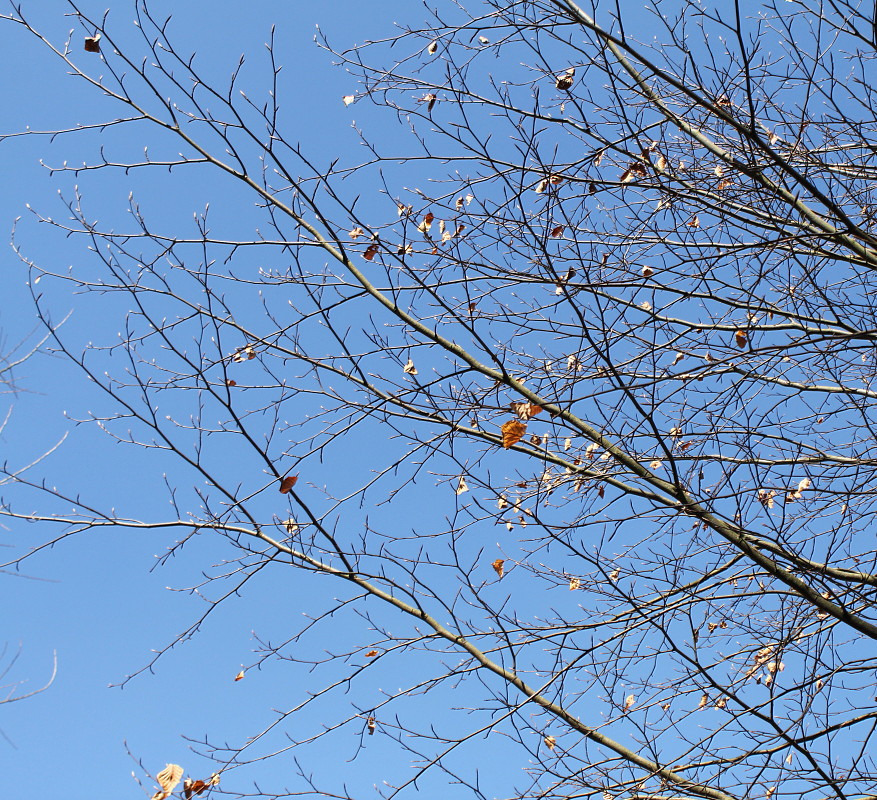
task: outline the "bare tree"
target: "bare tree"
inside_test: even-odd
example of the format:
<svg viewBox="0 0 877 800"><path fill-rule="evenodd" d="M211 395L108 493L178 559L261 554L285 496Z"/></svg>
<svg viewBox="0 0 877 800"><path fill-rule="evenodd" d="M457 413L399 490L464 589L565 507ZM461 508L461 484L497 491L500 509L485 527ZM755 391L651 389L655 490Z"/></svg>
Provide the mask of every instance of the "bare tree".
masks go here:
<svg viewBox="0 0 877 800"><path fill-rule="evenodd" d="M368 160L319 163L284 131L284 79L273 34L261 69L212 86L169 25L138 2L136 43L70 4L78 28L66 43L43 38L18 7L5 18L40 39L66 70L116 102L118 110L99 127L109 141L99 160L69 170L83 180L94 170L164 170L170 183L221 170L261 216L250 238L215 233L205 211L192 229L159 230L132 199L130 227L117 230L95 221L79 191L66 200L71 222L39 219L91 248L91 262L65 272L35 262L19 244L42 320L52 326L51 298L68 291L110 294L127 313L121 338L84 347L55 332L54 345L104 391L116 410L94 422L193 481L172 488L174 514L134 520L90 500L66 512L78 486L47 491L42 519L63 537L109 526L215 539L226 564L205 572L209 612L248 580L282 581L294 569L322 600L322 612L282 643L265 642L253 664L272 659L314 666L306 690L260 735L247 730L237 744L200 743L232 792L263 757L354 731L395 741L399 760L386 768L389 798L444 772L466 797L877 798L874 752L877 617L874 531L877 268L873 4L830 0L752 3L658 0L646 5L532 0L439 5L420 26L389 29L387 39L331 52L360 82L345 104L372 104L389 116L392 135L361 133ZM357 687L404 669L411 680L376 704L357 699ZM297 792L356 797L327 776L303 770ZM334 618L361 617L363 640L326 645ZM470 765L486 734L502 736L502 763ZM155 142L148 156L131 155L127 127ZM324 716L344 691L351 697L348 716ZM32 519L9 496L6 519ZM285 796L286 790L259 787L260 796Z"/></svg>

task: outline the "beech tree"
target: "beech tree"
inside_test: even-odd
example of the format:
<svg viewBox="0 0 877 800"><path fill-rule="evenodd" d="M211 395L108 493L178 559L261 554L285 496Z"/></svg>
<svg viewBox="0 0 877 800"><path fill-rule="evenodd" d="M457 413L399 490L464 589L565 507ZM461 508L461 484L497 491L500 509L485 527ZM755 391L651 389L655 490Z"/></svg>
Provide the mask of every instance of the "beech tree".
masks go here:
<svg viewBox="0 0 877 800"><path fill-rule="evenodd" d="M226 793L273 798L297 793L360 798L337 779L301 768L299 784L272 788L257 781L262 759L312 744L385 737L394 747L381 794L403 797L434 778L461 796L532 798L876 798L875 563L877 316L875 25L872 4L844 1L599 3L539 0L420 6L379 40L353 45L318 36L321 50L350 74L349 111L386 115L386 129L355 128L360 143L331 161L299 146L284 99L281 30L222 86L199 73L196 33L181 31L138 0L136 40L70 2L74 31L66 42L44 36L17 5L4 16L116 109L87 130L60 120L58 137L107 137L88 163L48 165L78 179L64 220L33 212L80 256L74 269L58 269L29 255L27 239L14 241L54 348L103 391L111 412L92 419L108 435L191 477L144 519L78 494L76 478L9 473L2 512L8 525L35 519L55 534L35 548L109 527L149 531L173 553L197 537L218 554L204 568L208 615L248 582L305 579L324 610L278 642L262 642L252 661L313 666L297 698L278 696L278 715L266 731L241 731L240 742L199 744ZM212 170L224 173L253 229L249 237L214 229L205 210L170 231L154 224L137 194L140 174L164 172L167 192ZM118 338L71 343L54 318L72 293L98 293L118 315ZM132 191L128 226L105 226L89 212L88 182L96 170L127 174ZM360 640L333 641L335 619L359 619ZM40 513L16 506L18 492L40 492ZM326 716L338 695L347 697L348 714ZM294 721L310 731L275 744ZM399 688L376 696L376 674Z"/></svg>

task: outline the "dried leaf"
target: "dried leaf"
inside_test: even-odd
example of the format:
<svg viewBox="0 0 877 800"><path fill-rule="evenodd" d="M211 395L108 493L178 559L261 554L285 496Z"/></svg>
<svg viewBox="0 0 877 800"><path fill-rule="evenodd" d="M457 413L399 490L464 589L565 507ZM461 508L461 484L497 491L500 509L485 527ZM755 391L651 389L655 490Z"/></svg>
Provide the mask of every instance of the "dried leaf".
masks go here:
<svg viewBox="0 0 877 800"><path fill-rule="evenodd" d="M714 169L714 173L716 177L722 178L724 174L724 167L722 164L718 164Z"/></svg>
<svg viewBox="0 0 877 800"><path fill-rule="evenodd" d="M433 40L427 47L427 52L429 55L433 55L437 52L438 44L437 40Z"/></svg>
<svg viewBox="0 0 877 800"><path fill-rule="evenodd" d="M656 470L662 468L663 464L662 460L657 459L652 461L649 465L651 469Z"/></svg>
<svg viewBox="0 0 877 800"><path fill-rule="evenodd" d="M598 168L602 162L605 152L605 150L601 150L596 153L593 159L593 165Z"/></svg>
<svg viewBox="0 0 877 800"><path fill-rule="evenodd" d="M373 650L368 651L365 655L366 658L373 658L377 656L379 654L378 651L373 649Z"/></svg>
<svg viewBox="0 0 877 800"><path fill-rule="evenodd" d="M376 729L376 720L374 716L369 716L367 719L367 725L368 735L373 735Z"/></svg>
<svg viewBox="0 0 877 800"><path fill-rule="evenodd" d="M518 420L512 419L507 421L501 426L502 440L502 446L506 449L510 448L519 441L520 441L526 431L526 424Z"/></svg>
<svg viewBox="0 0 877 800"><path fill-rule="evenodd" d="M535 190L536 193L544 193L549 186L549 182L547 178L543 178L538 184Z"/></svg>
<svg viewBox="0 0 877 800"><path fill-rule="evenodd" d="M635 161L630 163L628 167L620 177L618 182L625 184L646 176L647 172L645 164L639 161Z"/></svg>
<svg viewBox="0 0 877 800"><path fill-rule="evenodd" d="M237 385L236 381L232 379L227 379L226 381L226 385L230 387L233 387Z"/></svg>
<svg viewBox="0 0 877 800"><path fill-rule="evenodd" d="M565 91L571 88L574 82L575 68L570 68L556 76L556 81L555 85L558 90Z"/></svg>
<svg viewBox="0 0 877 800"><path fill-rule="evenodd" d="M564 451L568 451L571 447L571 438L567 437L564 441L563 447Z"/></svg>
<svg viewBox="0 0 877 800"><path fill-rule="evenodd" d="M244 670L242 670L234 677L234 682L238 682L244 678L245 674Z"/></svg>
<svg viewBox="0 0 877 800"><path fill-rule="evenodd" d="M667 165L667 160L664 155L660 155L655 165L656 170L659 172L665 172Z"/></svg>
<svg viewBox="0 0 877 800"><path fill-rule="evenodd" d="M527 421L542 412L542 407L536 404L531 403L529 402L522 401L518 402L512 402L509 407L511 411L517 414L523 421Z"/></svg>
<svg viewBox="0 0 877 800"><path fill-rule="evenodd" d="M355 95L347 95L342 97L343 104L344 103L346 107L355 102Z"/></svg>
<svg viewBox="0 0 877 800"><path fill-rule="evenodd" d="M465 481L464 476L461 475L459 479L455 494L459 496L461 494L470 490Z"/></svg>
<svg viewBox="0 0 877 800"><path fill-rule="evenodd" d="M500 579L504 576L504 560L501 558L497 558L491 565L494 570Z"/></svg>
<svg viewBox="0 0 877 800"><path fill-rule="evenodd" d="M424 217L420 224L416 227L419 231L426 234L430 231L431 225L434 220L434 216L432 212L428 212Z"/></svg>
<svg viewBox="0 0 877 800"><path fill-rule="evenodd" d="M572 591L578 590L580 587L580 579L575 577L574 577L569 580L569 590Z"/></svg>
<svg viewBox="0 0 877 800"><path fill-rule="evenodd" d="M557 238L563 235L564 229L565 231L565 226L559 225L552 229L550 234L552 238Z"/></svg>
<svg viewBox="0 0 877 800"><path fill-rule="evenodd" d="M404 373L413 375L417 375L418 371L415 366L413 360L409 358L403 370Z"/></svg>
<svg viewBox="0 0 877 800"><path fill-rule="evenodd" d="M746 332L742 330L737 330L735 333L735 342L738 347L742 349L746 347L748 340Z"/></svg>
<svg viewBox="0 0 877 800"><path fill-rule="evenodd" d="M360 227L355 227L349 232L349 236L353 241L360 237L364 235L364 230Z"/></svg>
<svg viewBox="0 0 877 800"><path fill-rule="evenodd" d="M549 749L553 751L556 745L556 740L554 736L549 735L544 737L544 741L546 745Z"/></svg>
<svg viewBox="0 0 877 800"><path fill-rule="evenodd" d="M696 215L690 219L686 224L687 227L694 228L699 228L700 224L699 217Z"/></svg>
<svg viewBox="0 0 877 800"><path fill-rule="evenodd" d="M282 479L280 485L279 490L281 494L286 494L290 492L292 488L296 485L298 478L298 474L293 476L287 476Z"/></svg>
<svg viewBox="0 0 877 800"><path fill-rule="evenodd" d="M504 495L500 495L497 501L497 509L502 510L510 505L508 501Z"/></svg>
<svg viewBox="0 0 877 800"><path fill-rule="evenodd" d="M654 274L654 270L648 266L644 266L641 271L641 275L645 278L649 278Z"/></svg>
<svg viewBox="0 0 877 800"><path fill-rule="evenodd" d="M421 100L421 102L427 102L427 111L430 112L432 111L438 96L434 93L427 93Z"/></svg>
<svg viewBox="0 0 877 800"><path fill-rule="evenodd" d="M699 702L698 708L702 708L706 707L709 702L709 697L705 692L701 698Z"/></svg>
<svg viewBox="0 0 877 800"><path fill-rule="evenodd" d="M290 518L286 520L283 524L287 534L292 535L299 531L299 527L296 521Z"/></svg>
<svg viewBox="0 0 877 800"><path fill-rule="evenodd" d="M174 764L167 764L165 768L156 775L156 781L162 789L153 795L152 800L164 800L171 795L173 791L181 779L184 771L181 766Z"/></svg>
<svg viewBox="0 0 877 800"><path fill-rule="evenodd" d="M401 244L397 247L396 254L400 256L408 255L413 252L413 247L410 243L408 244Z"/></svg>
<svg viewBox="0 0 877 800"><path fill-rule="evenodd" d="M84 49L88 52L100 52L100 45L101 33L97 32L93 37L85 37L84 42Z"/></svg>
<svg viewBox="0 0 877 800"><path fill-rule="evenodd" d="M623 711L626 712L635 704L636 700L636 696L631 694L626 697L625 702L623 707Z"/></svg>
<svg viewBox="0 0 877 800"><path fill-rule="evenodd" d="M620 569L616 568L610 573L609 577L611 581L615 582L619 579L620 575Z"/></svg>
<svg viewBox="0 0 877 800"><path fill-rule="evenodd" d="M379 249L377 243L371 243L363 254L363 258L368 261L373 260Z"/></svg>
<svg viewBox="0 0 877 800"><path fill-rule="evenodd" d="M486 45L489 44L489 39L483 35L479 35L478 40L482 45Z"/></svg>

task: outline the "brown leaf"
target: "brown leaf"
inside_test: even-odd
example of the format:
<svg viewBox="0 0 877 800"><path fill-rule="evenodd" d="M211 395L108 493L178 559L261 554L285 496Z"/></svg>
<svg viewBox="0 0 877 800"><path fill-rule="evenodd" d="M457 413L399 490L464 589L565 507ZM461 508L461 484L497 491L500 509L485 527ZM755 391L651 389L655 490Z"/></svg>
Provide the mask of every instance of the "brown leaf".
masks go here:
<svg viewBox="0 0 877 800"><path fill-rule="evenodd" d="M644 266L641 271L642 276L645 278L649 278L654 274L654 270L648 266Z"/></svg>
<svg viewBox="0 0 877 800"><path fill-rule="evenodd" d="M527 421L534 416L542 412L542 406L528 402L522 401L520 402L512 402L510 405L510 410L517 414L523 421Z"/></svg>
<svg viewBox="0 0 877 800"><path fill-rule="evenodd" d="M604 497L605 493L605 488L603 484L600 484L598 488L598 496L601 500Z"/></svg>
<svg viewBox="0 0 877 800"><path fill-rule="evenodd" d="M432 111L438 96L434 93L428 93L422 98L421 102L427 102L427 111L430 112Z"/></svg>
<svg viewBox="0 0 877 800"><path fill-rule="evenodd" d="M619 179L620 183L628 183L638 178L646 177L647 172L645 164L639 161L635 161L630 163L628 167Z"/></svg>
<svg viewBox="0 0 877 800"><path fill-rule="evenodd" d="M298 478L298 474L293 476L287 476L282 479L280 485L279 490L281 494L286 494L290 492L292 488L296 485Z"/></svg>
<svg viewBox="0 0 877 800"><path fill-rule="evenodd" d="M565 91L571 88L574 82L575 68L569 68L564 72L556 76L556 87L558 90Z"/></svg>
<svg viewBox="0 0 877 800"><path fill-rule="evenodd" d="M238 682L244 678L245 674L244 670L242 670L234 677L234 682Z"/></svg>
<svg viewBox="0 0 877 800"><path fill-rule="evenodd" d="M580 578L574 577L569 580L569 590L572 591L578 590L580 587Z"/></svg>
<svg viewBox="0 0 877 800"><path fill-rule="evenodd" d="M550 234L552 238L557 238L563 235L564 229L565 231L565 226L559 225L552 229Z"/></svg>
<svg viewBox="0 0 877 800"><path fill-rule="evenodd" d="M373 658L377 656L379 654L378 651L373 649L373 650L368 651L365 655L366 658Z"/></svg>
<svg viewBox="0 0 877 800"><path fill-rule="evenodd" d="M184 771L181 766L174 764L167 764L165 768L156 775L156 780L161 788L161 790L153 795L152 800L163 800L170 796L182 777Z"/></svg>
<svg viewBox="0 0 877 800"><path fill-rule="evenodd" d="M371 243L363 254L363 258L369 261L373 260L379 249L377 243Z"/></svg>
<svg viewBox="0 0 877 800"><path fill-rule="evenodd" d="M491 565L494 570L497 574L500 579L504 576L504 560L501 558L497 558Z"/></svg>
<svg viewBox="0 0 877 800"><path fill-rule="evenodd" d="M554 736L549 735L544 737L544 741L546 745L549 749L553 751L556 745L556 740Z"/></svg>
<svg viewBox="0 0 877 800"><path fill-rule="evenodd" d="M686 223L686 227L697 228L701 225L700 224L699 217L696 215Z"/></svg>
<svg viewBox="0 0 877 800"><path fill-rule="evenodd" d="M413 360L409 358L403 370L404 373L413 375L417 375L418 371L415 366Z"/></svg>
<svg viewBox="0 0 877 800"><path fill-rule="evenodd" d="M367 719L367 725L368 735L373 735L375 731L376 727L376 721L374 716L369 716Z"/></svg>
<svg viewBox="0 0 877 800"><path fill-rule="evenodd" d="M459 495L470 490L465 481L464 476L460 476L457 487L454 494Z"/></svg>
<svg viewBox="0 0 877 800"><path fill-rule="evenodd" d="M435 39L428 45L427 50L428 54L433 55L437 52L438 47L438 43Z"/></svg>
<svg viewBox="0 0 877 800"><path fill-rule="evenodd" d="M236 381L232 379L227 379L226 381L226 385L230 387L233 387L237 385Z"/></svg>
<svg viewBox="0 0 877 800"><path fill-rule="evenodd" d="M215 773L207 781L199 779L195 780L188 778L184 781L184 797L188 800L194 796L198 796L211 787L219 784L220 780L220 775Z"/></svg>
<svg viewBox="0 0 877 800"><path fill-rule="evenodd" d="M100 45L101 33L95 33L94 37L85 37L84 42L84 49L88 52L100 52Z"/></svg>
<svg viewBox="0 0 877 800"><path fill-rule="evenodd" d="M526 424L518 420L512 419L507 421L501 426L502 438L502 446L506 449L510 448L519 441L520 441L526 431Z"/></svg>
<svg viewBox="0 0 877 800"><path fill-rule="evenodd" d="M746 332L742 330L737 330L735 333L735 342L738 347L742 349L746 347L748 339Z"/></svg>

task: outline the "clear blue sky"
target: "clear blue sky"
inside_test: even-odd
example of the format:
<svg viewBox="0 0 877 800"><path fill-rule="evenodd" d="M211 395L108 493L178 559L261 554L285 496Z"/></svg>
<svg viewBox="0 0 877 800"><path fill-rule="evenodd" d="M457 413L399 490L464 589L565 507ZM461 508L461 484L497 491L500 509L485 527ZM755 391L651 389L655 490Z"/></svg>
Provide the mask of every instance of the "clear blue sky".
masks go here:
<svg viewBox="0 0 877 800"><path fill-rule="evenodd" d="M64 543L30 562L20 577L0 576L0 638L13 654L21 643L22 656L5 682L26 679L22 692L38 686L49 676L55 651L59 669L53 686L39 697L0 707L0 765L5 765L6 793L38 798L62 795L71 800L144 796L131 779L132 755L154 773L170 761L199 773L181 733L222 741L258 730L272 719L271 710L300 702L308 676L292 668L251 671L242 682L231 680L241 667L254 661L252 629L272 638L284 636L310 606L312 588L290 584L282 574L251 589L225 607L192 641L180 646L158 664L154 673L140 676L122 688L109 688L148 663L154 650L166 645L204 610L199 599L166 589L197 583L199 563L219 557L203 551L186 554L166 568L149 571L168 543L167 537L114 531ZM317 23L337 42L350 44L382 29L406 3L365 4L344 0L320 3L241 3L218 0L209 4L152 3L153 10L173 9L177 39L198 52L203 69L222 79L231 71L241 51L252 55L254 81L272 22L277 24L278 54L288 75L286 104L299 125L294 134L320 160L357 145L349 126L355 115L339 99L356 88L312 41ZM16 371L20 393L3 397L3 408L13 407L13 417L0 439L2 458L12 464L25 464L67 435L67 440L39 473L121 509L150 513L150 504L167 504L160 478L130 450L113 446L91 426L72 427L64 414L80 418L101 402L77 372L61 359L40 355ZM17 26L0 23L0 50L6 79L0 84L1 132L74 125L108 115L95 94L65 75L64 69ZM51 216L64 216L56 192L70 193L76 181L65 175L52 179L39 161L80 160L95 149L94 137L53 144L42 138L13 139L0 144L4 190L0 196L0 227L6 240L16 217L22 216L21 243L44 263L64 267L76 258L76 248L43 241L28 215L26 203ZM10 347L37 328L21 264L10 248L0 249L0 323ZM219 222L235 208L221 197L226 185L209 176L186 196L156 197L162 184L138 175L138 196L165 212L157 221L189 220L209 199ZM381 736L367 741L371 754L348 766L355 742L344 752L309 749L308 767L364 787L384 779ZM83 336L121 324L110 299L74 311L67 329ZM33 21L61 42L69 26L61 0L27 2ZM127 192L124 177L83 182L89 200L108 209L124 210ZM25 541L41 540L47 531L18 526L0 534L4 557ZM279 758L250 774L276 786L292 769L288 758ZM128 2L110 3L115 26L123 31L133 16ZM107 3L102 0L82 5L99 13Z"/></svg>

